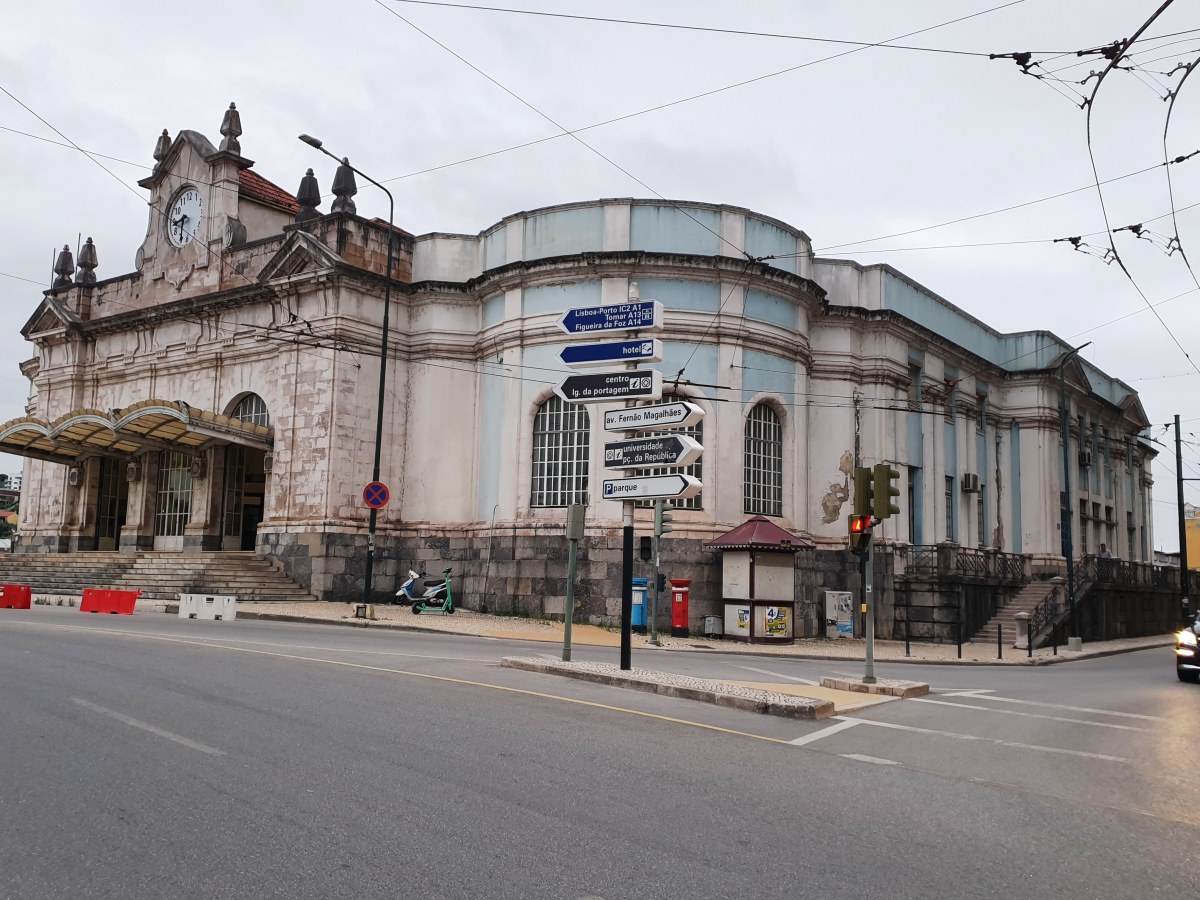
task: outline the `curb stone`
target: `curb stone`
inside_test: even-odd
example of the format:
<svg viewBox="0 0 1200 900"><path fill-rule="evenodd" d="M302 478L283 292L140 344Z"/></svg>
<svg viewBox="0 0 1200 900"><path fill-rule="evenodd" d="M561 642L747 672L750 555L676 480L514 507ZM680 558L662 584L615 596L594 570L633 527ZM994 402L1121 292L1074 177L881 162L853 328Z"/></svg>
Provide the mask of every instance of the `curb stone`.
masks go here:
<svg viewBox="0 0 1200 900"><path fill-rule="evenodd" d="M665 696L711 703L718 706L795 719L823 719L834 715L835 709L833 701L795 697L767 691L724 684L720 682L637 669L625 672L610 664L586 663L563 663L538 658L502 657L501 666L525 671L563 676L605 685L659 694Z"/></svg>
<svg viewBox="0 0 1200 900"><path fill-rule="evenodd" d="M880 679L875 683L867 684L860 678L845 678L821 677L821 687L845 691L907 698L923 696L931 692L928 683L902 680Z"/></svg>

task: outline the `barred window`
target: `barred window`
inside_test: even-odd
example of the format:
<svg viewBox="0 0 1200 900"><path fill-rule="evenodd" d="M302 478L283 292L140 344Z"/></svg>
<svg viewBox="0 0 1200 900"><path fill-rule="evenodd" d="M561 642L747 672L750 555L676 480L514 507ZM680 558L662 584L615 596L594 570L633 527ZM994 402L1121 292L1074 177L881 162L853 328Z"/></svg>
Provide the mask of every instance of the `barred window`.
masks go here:
<svg viewBox="0 0 1200 900"><path fill-rule="evenodd" d="M669 433L678 433L692 438L703 446L703 420L687 427L643 432L638 433L638 437L654 437ZM685 467L676 466L643 470L645 474L655 475L688 474L702 481L702 457L692 464ZM670 501L676 509L703 509L702 492L689 499ZM648 402L646 406L658 406L670 403L686 402L687 398L680 395L664 394L661 400ZM654 501L638 501L638 507L654 507Z"/></svg>
<svg viewBox="0 0 1200 900"><path fill-rule="evenodd" d="M267 407L262 398L256 394L249 394L238 403L231 413L231 417L256 425L269 426L269 417Z"/></svg>
<svg viewBox="0 0 1200 900"><path fill-rule="evenodd" d="M766 404L759 404L752 409L745 424L744 457L744 513L772 516L782 516L783 481L782 475L783 442L782 427L774 410Z"/></svg>
<svg viewBox="0 0 1200 900"><path fill-rule="evenodd" d="M157 498L154 535L159 536L174 537L183 536L185 527L189 523L192 489L191 456L175 451L162 451L160 455L157 485Z"/></svg>
<svg viewBox="0 0 1200 900"><path fill-rule="evenodd" d="M588 490L588 463L590 430L588 413L583 405L565 403L557 394L541 405L535 417L533 431L533 462L530 506L535 507L564 507L572 504L585 503Z"/></svg>

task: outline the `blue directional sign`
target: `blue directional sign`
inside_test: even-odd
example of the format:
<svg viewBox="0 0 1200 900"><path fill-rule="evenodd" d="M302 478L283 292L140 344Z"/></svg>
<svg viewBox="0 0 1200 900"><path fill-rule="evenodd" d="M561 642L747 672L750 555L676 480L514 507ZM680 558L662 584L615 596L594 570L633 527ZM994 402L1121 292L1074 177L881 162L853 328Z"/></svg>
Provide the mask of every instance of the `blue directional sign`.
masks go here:
<svg viewBox="0 0 1200 900"><path fill-rule="evenodd" d="M652 363L662 361L662 342L655 339L646 339L606 343L570 345L564 347L560 353L560 359L566 366L577 367L607 366L625 362Z"/></svg>
<svg viewBox="0 0 1200 900"><path fill-rule="evenodd" d="M647 300L590 307L574 308L563 313L556 324L565 334L572 335L626 331L658 331L662 329L663 307L659 301Z"/></svg>

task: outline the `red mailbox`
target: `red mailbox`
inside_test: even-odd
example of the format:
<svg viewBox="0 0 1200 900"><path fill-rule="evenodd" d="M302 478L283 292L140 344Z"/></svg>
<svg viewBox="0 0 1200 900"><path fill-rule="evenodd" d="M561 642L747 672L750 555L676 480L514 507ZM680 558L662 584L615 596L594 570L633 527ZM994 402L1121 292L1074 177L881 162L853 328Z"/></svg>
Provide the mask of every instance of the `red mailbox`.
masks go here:
<svg viewBox="0 0 1200 900"><path fill-rule="evenodd" d="M690 580L684 579L670 579L672 598L672 637L689 637L689 596Z"/></svg>

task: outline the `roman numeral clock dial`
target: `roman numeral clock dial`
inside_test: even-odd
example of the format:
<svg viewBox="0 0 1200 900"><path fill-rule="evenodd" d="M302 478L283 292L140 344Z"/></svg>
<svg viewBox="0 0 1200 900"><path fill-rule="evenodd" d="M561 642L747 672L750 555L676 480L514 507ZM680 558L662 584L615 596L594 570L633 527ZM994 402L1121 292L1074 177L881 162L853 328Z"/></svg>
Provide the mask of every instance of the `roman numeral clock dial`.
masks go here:
<svg viewBox="0 0 1200 900"><path fill-rule="evenodd" d="M200 193L195 188L188 188L179 194L169 207L167 218L167 231L169 239L174 246L181 248L187 245L198 235L203 214L203 205Z"/></svg>

